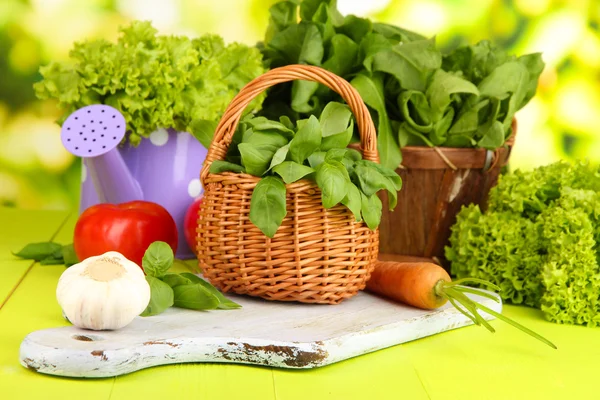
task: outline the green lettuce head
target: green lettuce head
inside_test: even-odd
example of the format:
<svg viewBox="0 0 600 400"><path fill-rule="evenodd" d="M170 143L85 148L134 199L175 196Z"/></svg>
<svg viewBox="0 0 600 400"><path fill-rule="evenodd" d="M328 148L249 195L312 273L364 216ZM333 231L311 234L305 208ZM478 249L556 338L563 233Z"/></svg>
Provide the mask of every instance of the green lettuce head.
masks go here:
<svg viewBox="0 0 600 400"><path fill-rule="evenodd" d="M69 114L82 107L93 104L106 104L116 108L125 116L128 128L127 140L134 146L158 128L171 128L192 133L207 147L210 143L213 131L219 119L231 100L246 83L265 72L260 51L255 48L235 43L226 46L222 38L216 35L207 34L195 39L179 36L160 36L149 22L136 21L127 27L120 29L121 35L116 44L101 40L78 42L71 51L69 62L53 62L39 69L43 79L33 86L39 99L57 99L64 112L58 122L62 124ZM265 96L259 96L251 105L247 111L258 111Z"/></svg>

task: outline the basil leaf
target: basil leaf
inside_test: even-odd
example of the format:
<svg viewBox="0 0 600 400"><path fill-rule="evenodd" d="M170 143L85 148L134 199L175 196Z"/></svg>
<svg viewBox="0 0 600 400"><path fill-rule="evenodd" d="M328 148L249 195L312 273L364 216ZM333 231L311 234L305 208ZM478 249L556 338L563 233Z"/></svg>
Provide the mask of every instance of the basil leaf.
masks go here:
<svg viewBox="0 0 600 400"><path fill-rule="evenodd" d="M64 263L64 261L62 257L61 258L57 258L50 256L40 261L40 265L63 265Z"/></svg>
<svg viewBox="0 0 600 400"><path fill-rule="evenodd" d="M69 244L69 245L62 246L61 253L62 251L62 256L65 266L69 267L80 262L75 252L73 244Z"/></svg>
<svg viewBox="0 0 600 400"><path fill-rule="evenodd" d="M429 79L434 72L441 67L442 61L442 57L440 52L435 46L435 38L430 39L418 40L406 43L397 44L388 49L379 51L372 56L372 70L389 73L397 78L403 88L409 90L425 91Z"/></svg>
<svg viewBox="0 0 600 400"><path fill-rule="evenodd" d="M245 172L245 170L242 166L226 161L218 160L214 160L209 168L209 172L213 174L218 174L224 172L236 172L238 173Z"/></svg>
<svg viewBox="0 0 600 400"><path fill-rule="evenodd" d="M298 59L298 63L305 64L320 65L322 61L324 53L323 40L322 36L317 26L310 24L307 28L302 45Z"/></svg>
<svg viewBox="0 0 600 400"><path fill-rule="evenodd" d="M311 115L307 122L299 129L294 138L290 143L289 151L292 161L302 164L321 144L321 131L319 122L315 116Z"/></svg>
<svg viewBox="0 0 600 400"><path fill-rule="evenodd" d="M287 157L289 150L289 143L284 146L278 149L274 155L271 161L269 168L269 170L274 168L276 166L284 162Z"/></svg>
<svg viewBox="0 0 600 400"><path fill-rule="evenodd" d="M341 161L344 166L348 172L349 176L353 176L355 168L356 162L346 157L343 157Z"/></svg>
<svg viewBox="0 0 600 400"><path fill-rule="evenodd" d="M361 193L361 212L363 219L369 228L369 229L374 230L379 226L381 218L382 212L382 203L378 196L375 194L371 196L367 196L363 193Z"/></svg>
<svg viewBox="0 0 600 400"><path fill-rule="evenodd" d="M383 34L386 37L391 38L397 41L406 42L421 40L425 39L425 37L419 34L402 28L394 25L383 23L372 23L373 31Z"/></svg>
<svg viewBox="0 0 600 400"><path fill-rule="evenodd" d="M393 182L381 174L377 168L375 167L376 163L363 160L363 161L358 162L355 168L355 173L359 181L363 193L367 196L374 196L379 190L384 189L388 191L389 197L389 207L391 211L397 206L397 191Z"/></svg>
<svg viewBox="0 0 600 400"><path fill-rule="evenodd" d="M432 80L426 91L427 100L430 107L430 115L433 122L437 121L441 119L446 112L451 103L451 95L455 93L471 94L478 96L480 92L475 85L464 78L440 69L433 74Z"/></svg>
<svg viewBox="0 0 600 400"><path fill-rule="evenodd" d="M372 168L376 169L379 173L390 180L394 187L396 191L400 191L402 187L402 181L400 176L392 169L383 166L377 163L365 160L360 162L362 164L367 165Z"/></svg>
<svg viewBox="0 0 600 400"><path fill-rule="evenodd" d="M40 242L38 243L32 243L28 244L22 249L18 252L13 254L18 257L25 259L31 259L36 261L40 261L51 256L56 252L61 250L63 248L60 244L52 242Z"/></svg>
<svg viewBox="0 0 600 400"><path fill-rule="evenodd" d="M146 274L158 278L162 277L171 267L174 261L174 256L173 251L167 243L160 241L154 241L148 248L144 254L142 261L142 266Z"/></svg>
<svg viewBox="0 0 600 400"><path fill-rule="evenodd" d="M381 164L389 168L397 168L401 162L401 155L399 146L392 133L390 122L386 109L386 105L383 86L383 76L380 74L374 74L371 78L359 73L351 82L352 86L357 90L366 104L378 113L378 123L377 127L378 135L378 150L381 160Z"/></svg>
<svg viewBox="0 0 600 400"><path fill-rule="evenodd" d="M496 120L492 123L490 127L486 130L484 135L478 143L477 143L479 147L482 147L488 150L494 150L502 146L504 142L504 128L501 122Z"/></svg>
<svg viewBox="0 0 600 400"><path fill-rule="evenodd" d="M337 27L337 31L347 36L351 39L356 43L360 43L362 38L368 33L372 31L372 23L369 19L365 18L361 18L351 14L345 16L343 22L341 26Z"/></svg>
<svg viewBox="0 0 600 400"><path fill-rule="evenodd" d="M476 104L467 103L463 105L456 120L448 132L451 135L462 135L468 137L473 136L479 125L479 114L481 110L490 105L490 99L484 99L475 103Z"/></svg>
<svg viewBox="0 0 600 400"><path fill-rule="evenodd" d="M142 316L147 316L158 315L174 304L174 293L172 288L167 284L159 279L149 275L146 275L146 280L150 286L151 294L150 302L147 307L141 315Z"/></svg>
<svg viewBox="0 0 600 400"><path fill-rule="evenodd" d="M412 127L406 122L402 122L399 126L398 131L398 135L401 146L414 145L421 146L425 146L434 147L433 143L422 133L416 130ZM397 167L389 167L392 168L398 168Z"/></svg>
<svg viewBox="0 0 600 400"><path fill-rule="evenodd" d="M200 283L204 280L197 275L189 272L184 272L179 274L180 275L185 278L189 280L192 284Z"/></svg>
<svg viewBox="0 0 600 400"><path fill-rule="evenodd" d="M350 179L348 172L341 162L334 160L327 160L318 166L316 174L316 181L322 193L322 203L325 208L330 208L341 202L342 199L347 195Z"/></svg>
<svg viewBox="0 0 600 400"><path fill-rule="evenodd" d="M404 120L415 130L422 133L428 133L432 130L433 126L430 115L431 113L428 101L424 94L418 91L413 90L409 90L401 93L398 100L400 112Z"/></svg>
<svg viewBox="0 0 600 400"><path fill-rule="evenodd" d="M348 128L344 131L337 134L328 136L323 138L321 144L320 149L324 151L336 148L341 149L346 148L350 143L352 139L354 128L354 123L352 119Z"/></svg>
<svg viewBox="0 0 600 400"><path fill-rule="evenodd" d="M357 222L362 221L361 212L361 193L357 186L350 182L348 192L341 202L344 205L353 213Z"/></svg>
<svg viewBox="0 0 600 400"><path fill-rule="evenodd" d="M455 113L454 108L450 107L447 110L445 115L438 121L434 124L433 129L430 133L432 143L437 143L444 144L445 147L448 147L447 141L448 139L448 132L453 121Z"/></svg>
<svg viewBox="0 0 600 400"><path fill-rule="evenodd" d="M291 139L294 135L293 124L291 128L287 125L282 122L273 121L261 116L253 118L247 121L248 124L252 126L254 131L277 131L287 139Z"/></svg>
<svg viewBox="0 0 600 400"><path fill-rule="evenodd" d="M190 273L182 273L182 275L189 279L193 283L202 285L219 299L219 305L216 307L219 309L226 309L224 310L241 308L241 305L230 300L225 297L223 293L213 286L208 282L194 274Z"/></svg>
<svg viewBox="0 0 600 400"><path fill-rule="evenodd" d="M525 66L529 73L529 81L526 86L525 95L521 103L517 108L520 109L524 107L531 99L535 94L537 89L539 77L543 71L545 65L541 57L541 53L533 53L520 56L517 60L518 61Z"/></svg>
<svg viewBox="0 0 600 400"><path fill-rule="evenodd" d="M296 80L292 84L292 97L291 106L294 111L301 113L313 113L319 106L320 100L315 94L319 88L319 84L317 82ZM300 124L298 124L298 128L300 128Z"/></svg>
<svg viewBox="0 0 600 400"><path fill-rule="evenodd" d="M186 277L176 273L167 273L161 278L160 279L171 287L175 287L181 285L190 284L195 283Z"/></svg>
<svg viewBox="0 0 600 400"><path fill-rule="evenodd" d="M238 146L242 159L242 163L246 169L247 173L258 177L262 176L267 169L271 161L274 154L274 151L261 150L257 148L252 144L248 143L240 143Z"/></svg>
<svg viewBox="0 0 600 400"><path fill-rule="evenodd" d="M270 14L269 26L268 31L274 31L278 32L297 22L296 18L298 5L291 1L281 1L271 6L269 10Z"/></svg>
<svg viewBox="0 0 600 400"><path fill-rule="evenodd" d="M251 200L249 217L251 222L256 226L268 237L272 238L281 224L287 213L286 206L286 188L284 183L278 178L269 176L260 180L254 189Z"/></svg>
<svg viewBox="0 0 600 400"><path fill-rule="evenodd" d="M262 150L272 151L274 153L278 149L288 143L288 139L277 131L275 130L265 131L261 131L254 129L247 129L242 138L242 143L253 144L257 149ZM275 121L271 121L275 123Z"/></svg>
<svg viewBox="0 0 600 400"><path fill-rule="evenodd" d="M358 65L358 58L359 46L350 38L343 34L335 34L330 40L328 48L328 59L323 63L322 67L340 76L346 75L352 71L354 67Z"/></svg>
<svg viewBox="0 0 600 400"><path fill-rule="evenodd" d="M345 148L340 148L342 149L332 149L328 150L325 156L325 160L333 160L342 161L342 160L346 155L349 149Z"/></svg>
<svg viewBox="0 0 600 400"><path fill-rule="evenodd" d="M453 136L449 136L445 144L446 147L457 147L459 148L472 147L476 146L477 143L473 138L462 135L451 135Z"/></svg>
<svg viewBox="0 0 600 400"><path fill-rule="evenodd" d="M295 162L291 161L286 161L276 166L273 170L276 173L281 176L281 177L286 184L293 183L310 174L316 171L313 168L299 164Z"/></svg>
<svg viewBox="0 0 600 400"><path fill-rule="evenodd" d="M289 117L285 115L283 115L279 117L279 119L280 123L290 130L294 135L295 133L295 128L293 123Z"/></svg>
<svg viewBox="0 0 600 400"><path fill-rule="evenodd" d="M373 72L373 57L378 53L391 48L395 41L389 39L383 35L375 32L370 32L364 36L360 43L360 58L363 58L362 64L371 76Z"/></svg>
<svg viewBox="0 0 600 400"><path fill-rule="evenodd" d="M345 155L345 157L351 160L356 161L362 160L362 154L358 151L354 149L347 149L347 151Z"/></svg>
<svg viewBox="0 0 600 400"><path fill-rule="evenodd" d="M312 168L316 168L322 163L325 161L326 154L327 153L322 151L318 151L313 153L307 158L309 164Z"/></svg>
<svg viewBox="0 0 600 400"><path fill-rule="evenodd" d="M216 309L219 303L219 299L202 285L200 284L188 284L176 286L172 289L174 293L174 305L177 307L198 310L207 310Z"/></svg>
<svg viewBox="0 0 600 400"><path fill-rule="evenodd" d="M352 118L352 113L349 107L340 103L331 101L327 104L323 110L320 117L320 123L322 135L324 137L331 136L345 131L348 127Z"/></svg>
<svg viewBox="0 0 600 400"><path fill-rule="evenodd" d="M198 119L200 120L193 120L190 124L190 131L195 138L207 149L210 147L216 128L218 124L218 121L212 120Z"/></svg>

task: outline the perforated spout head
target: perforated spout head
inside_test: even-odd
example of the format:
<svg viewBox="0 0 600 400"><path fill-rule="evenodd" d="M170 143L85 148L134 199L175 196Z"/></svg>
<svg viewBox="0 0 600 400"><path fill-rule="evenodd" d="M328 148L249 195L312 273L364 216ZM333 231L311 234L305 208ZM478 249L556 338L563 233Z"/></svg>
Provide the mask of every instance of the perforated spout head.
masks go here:
<svg viewBox="0 0 600 400"><path fill-rule="evenodd" d="M84 107L77 110L70 115L63 124L61 134L61 139L64 146L68 151L77 156L86 158L95 157L102 155L117 147L123 138L126 132L126 121L122 114L116 109L110 106L101 104L97 104Z"/></svg>

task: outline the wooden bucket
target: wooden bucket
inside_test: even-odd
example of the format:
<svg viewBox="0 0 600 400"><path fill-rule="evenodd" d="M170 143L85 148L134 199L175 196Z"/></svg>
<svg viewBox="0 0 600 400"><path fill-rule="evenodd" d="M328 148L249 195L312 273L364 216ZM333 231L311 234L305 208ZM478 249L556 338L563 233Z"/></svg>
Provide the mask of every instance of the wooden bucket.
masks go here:
<svg viewBox="0 0 600 400"><path fill-rule="evenodd" d="M400 260L428 259L445 266L444 248L447 244L451 233L450 228L455 223L457 214L462 206L475 203L485 210L490 189L496 184L502 167L507 164L514 142L517 121L513 119L511 136L507 141L505 146L492 152L484 149L454 148L436 148L412 146L402 148L403 162L397 171L403 182L403 187L398 196L398 204L393 212L388 209L387 195L382 194L383 210L382 221L380 227L380 258Z"/></svg>

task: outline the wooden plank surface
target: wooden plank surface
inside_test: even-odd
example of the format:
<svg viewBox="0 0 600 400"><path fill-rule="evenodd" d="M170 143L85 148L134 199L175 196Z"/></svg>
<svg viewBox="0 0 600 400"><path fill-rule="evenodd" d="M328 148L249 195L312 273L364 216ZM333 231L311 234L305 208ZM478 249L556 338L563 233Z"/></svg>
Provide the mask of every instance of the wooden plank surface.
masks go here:
<svg viewBox="0 0 600 400"><path fill-rule="evenodd" d="M17 259L10 253L19 251L22 247L28 243L49 241L58 230L69 214L65 211L20 210L0 207L0 250L0 266L2 265L1 261ZM68 242L73 242L71 237Z"/></svg>
<svg viewBox="0 0 600 400"><path fill-rule="evenodd" d="M311 370L286 370L252 366L217 364L185 364L152 368L116 378L102 379L74 379L46 376L26 369L19 364L18 351L20 342L31 331L65 324L53 296L56 282L64 268L59 266L35 267L0 312L0 398L13 400L78 398L112 400L148 399L153 398L302 400L339 399L384 400L413 399L453 400L486 399L492 400L519 399L592 399L597 392L597 368L600 357L600 329L552 324L544 320L540 311L524 307L505 306L503 314L546 336L558 345L559 350L553 350L499 321L490 322L498 332L491 334L480 327L467 327L400 345L328 366ZM0 230L0 243L8 237L6 230ZM67 225L62 237L69 237ZM30 220L24 212L24 219Z"/></svg>
<svg viewBox="0 0 600 400"><path fill-rule="evenodd" d="M28 243L52 240L69 215L66 211L27 211L5 208L0 208L0 310L25 275L33 267L33 262L29 260L23 260L11 254L18 251Z"/></svg>

